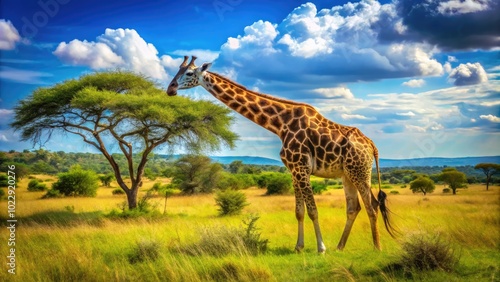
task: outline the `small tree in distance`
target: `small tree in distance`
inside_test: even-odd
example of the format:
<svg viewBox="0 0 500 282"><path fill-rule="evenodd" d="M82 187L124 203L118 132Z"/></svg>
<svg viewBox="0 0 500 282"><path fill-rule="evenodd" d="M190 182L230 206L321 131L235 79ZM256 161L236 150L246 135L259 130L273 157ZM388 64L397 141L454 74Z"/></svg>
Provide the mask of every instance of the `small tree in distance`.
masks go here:
<svg viewBox="0 0 500 282"><path fill-rule="evenodd" d="M435 189L435 185L433 180L429 178L424 176L421 176L416 179L415 180L410 182L410 188L414 194L415 193L421 192L425 195L424 196L428 193L432 193Z"/></svg>
<svg viewBox="0 0 500 282"><path fill-rule="evenodd" d="M441 174L440 179L447 184L448 184L454 195L456 194L456 190L459 188L464 188L467 181L466 175L463 173L458 171L454 168L445 168Z"/></svg>
<svg viewBox="0 0 500 282"><path fill-rule="evenodd" d="M489 184L493 175L498 174L500 174L500 164L488 163L479 163L481 164L477 164L474 168L480 170L485 174L486 178L486 189L488 192L489 186Z"/></svg>

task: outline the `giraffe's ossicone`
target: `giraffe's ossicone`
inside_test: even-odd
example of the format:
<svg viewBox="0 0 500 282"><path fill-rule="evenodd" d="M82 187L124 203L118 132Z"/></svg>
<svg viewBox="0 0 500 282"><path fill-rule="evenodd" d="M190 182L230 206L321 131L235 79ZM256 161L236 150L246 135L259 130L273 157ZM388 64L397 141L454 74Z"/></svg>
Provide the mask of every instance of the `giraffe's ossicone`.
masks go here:
<svg viewBox="0 0 500 282"><path fill-rule="evenodd" d="M323 253L326 249L323 242L318 219L318 213L310 181L311 175L328 178L342 178L347 206L347 221L337 249L344 248L354 221L361 208L359 201L358 192L369 216L374 245L379 250L380 244L377 222L377 215L380 208L386 228L391 236L395 233L391 226L385 201L386 195L380 188L380 177L377 148L372 141L356 128L337 124L325 118L314 108L307 104L291 101L252 91L218 74L208 71L211 63L205 63L198 68L194 63L196 57L193 56L189 64L187 55L168 87L167 94L172 96L177 94L177 90L190 88L200 85L216 98L237 112L266 129L276 134L283 141L280 156L284 164L292 174L296 203L296 217L298 221L298 237L295 249L300 252L304 246L304 230L303 223L306 209L308 215L313 222L317 241L317 251ZM371 191L371 176L373 160L375 160L379 182L378 200Z"/></svg>

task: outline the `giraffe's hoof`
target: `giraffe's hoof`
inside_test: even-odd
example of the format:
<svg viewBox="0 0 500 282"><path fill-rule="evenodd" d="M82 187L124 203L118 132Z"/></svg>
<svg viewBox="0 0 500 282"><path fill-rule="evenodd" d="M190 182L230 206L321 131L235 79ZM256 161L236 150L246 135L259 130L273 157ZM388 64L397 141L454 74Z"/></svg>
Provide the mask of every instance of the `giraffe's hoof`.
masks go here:
<svg viewBox="0 0 500 282"><path fill-rule="evenodd" d="M295 252L297 253L301 253L304 248L304 246L299 246L298 244L295 248Z"/></svg>

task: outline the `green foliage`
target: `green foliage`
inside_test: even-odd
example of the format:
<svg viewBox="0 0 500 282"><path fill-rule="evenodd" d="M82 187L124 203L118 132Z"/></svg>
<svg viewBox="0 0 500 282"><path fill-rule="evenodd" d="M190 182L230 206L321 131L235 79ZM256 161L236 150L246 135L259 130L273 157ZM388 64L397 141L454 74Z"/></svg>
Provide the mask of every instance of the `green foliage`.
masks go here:
<svg viewBox="0 0 500 282"><path fill-rule="evenodd" d="M248 188L256 185L255 178L250 174L237 174L223 173L220 178L219 182L217 184L217 188L221 190L231 189L234 190L246 189Z"/></svg>
<svg viewBox="0 0 500 282"><path fill-rule="evenodd" d="M263 253L267 251L269 240L267 239L261 239L261 234L257 228L256 224L260 217L256 214L252 214L247 217L247 219L243 221L244 226L244 230L243 241L247 249L251 254L255 255Z"/></svg>
<svg viewBox="0 0 500 282"><path fill-rule="evenodd" d="M453 192L453 194L456 194L456 190L459 188L466 188L465 183L467 182L466 175L463 173L458 171L454 168L445 168L440 176L441 181L442 181L450 186L449 187Z"/></svg>
<svg viewBox="0 0 500 282"><path fill-rule="evenodd" d="M113 190L112 193L114 195L121 195L125 194L125 191L124 190L120 188L117 188Z"/></svg>
<svg viewBox="0 0 500 282"><path fill-rule="evenodd" d="M128 254L128 258L130 263L135 264L133 263L138 263L146 261L155 261L159 257L160 253L160 244L153 240L142 240L137 243L132 252Z"/></svg>
<svg viewBox="0 0 500 282"><path fill-rule="evenodd" d="M8 176L5 174L0 174L0 187L6 187L10 186L8 184Z"/></svg>
<svg viewBox="0 0 500 282"><path fill-rule="evenodd" d="M267 188L266 195L281 194L289 194L292 189L292 182L291 175L286 173L278 173L274 172L272 173L268 173L260 175L256 178L256 182L259 188Z"/></svg>
<svg viewBox="0 0 500 282"><path fill-rule="evenodd" d="M191 155L187 155L178 159L175 163L173 171L171 172L172 178L172 183L181 190L184 194L193 194L198 192L202 192L206 193L211 192L216 188L220 178L221 178L223 170L220 164L210 162L212 161L207 156Z"/></svg>
<svg viewBox="0 0 500 282"><path fill-rule="evenodd" d="M98 178L95 172L81 169L79 166L73 166L69 172L59 174L57 182L53 183L52 190L56 190L60 192L63 196L74 196L95 197L97 193L98 183Z"/></svg>
<svg viewBox="0 0 500 282"><path fill-rule="evenodd" d="M0 199L2 199L6 194L4 190L5 189L1 189L0 187Z"/></svg>
<svg viewBox="0 0 500 282"><path fill-rule="evenodd" d="M235 174L240 173L243 167L243 165L242 161L238 160L234 161L229 164L229 172Z"/></svg>
<svg viewBox="0 0 500 282"><path fill-rule="evenodd" d="M114 174L110 173L103 175L99 175L99 179L101 182L103 186L110 187L112 181L116 179L115 178Z"/></svg>
<svg viewBox="0 0 500 282"><path fill-rule="evenodd" d="M435 189L435 185L433 180L427 177L420 176L420 177L410 182L410 189L411 189L413 193L421 192L425 195L428 193L432 193Z"/></svg>
<svg viewBox="0 0 500 282"><path fill-rule="evenodd" d="M500 164L488 163L479 163L481 164L477 164L474 168L483 172L486 177L486 190L490 189L489 188L489 185L492 179L492 176L496 174L500 174Z"/></svg>
<svg viewBox="0 0 500 282"><path fill-rule="evenodd" d="M314 194L319 195L323 193L324 191L328 190L327 183L324 182L312 181L311 182L312 189Z"/></svg>
<svg viewBox="0 0 500 282"><path fill-rule="evenodd" d="M44 196L42 196L42 199L55 198L59 198L63 197L63 194L60 193L60 191L52 188L51 190L50 188Z"/></svg>
<svg viewBox="0 0 500 282"><path fill-rule="evenodd" d="M451 189L447 188L445 188L441 191L444 193L450 193L451 191Z"/></svg>
<svg viewBox="0 0 500 282"><path fill-rule="evenodd" d="M390 193L390 194L395 195L401 194L398 192L400 191L395 190L391 190Z"/></svg>
<svg viewBox="0 0 500 282"><path fill-rule="evenodd" d="M421 235L417 235L412 237L402 244L403 254L400 262L407 273L411 273L415 271L441 270L449 272L453 270L457 264L459 260L455 254L449 243L446 243L441 240L439 236L430 237Z"/></svg>
<svg viewBox="0 0 500 282"><path fill-rule="evenodd" d="M227 190L225 191L221 191L216 194L215 199L216 204L218 207L219 215L223 216L240 214L244 207L250 205L246 200L246 195L238 191L232 190Z"/></svg>
<svg viewBox="0 0 500 282"><path fill-rule="evenodd" d="M36 179L32 179L28 184L27 190L31 192L34 192L43 191L47 190L47 186L43 183Z"/></svg>

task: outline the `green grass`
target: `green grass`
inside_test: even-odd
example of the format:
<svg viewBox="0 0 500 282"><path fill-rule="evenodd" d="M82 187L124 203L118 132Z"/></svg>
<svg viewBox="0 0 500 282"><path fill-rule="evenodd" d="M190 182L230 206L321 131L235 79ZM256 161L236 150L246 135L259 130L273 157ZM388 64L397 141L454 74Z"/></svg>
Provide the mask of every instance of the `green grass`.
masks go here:
<svg viewBox="0 0 500 282"><path fill-rule="evenodd" d="M112 195L112 188L99 188L97 198L69 198L40 200L42 193L26 191L27 180L18 185L16 210L19 224L16 233L16 275L9 275L5 262L0 270L0 281L414 281L496 281L500 279L499 261L500 217L500 187L491 187L489 192L482 185L472 186L453 195L436 192L425 197L413 193L408 189L398 189L399 195L389 195L389 204L394 213L394 220L403 235L395 240L390 237L380 223L382 251L375 251L372 244L368 218L363 210L358 216L344 251L340 252L334 250L345 224L345 203L343 190L329 190L316 197L324 240L328 249L325 255L317 255L313 227L308 219L305 224L306 248L301 254L293 253L297 226L294 214L294 195L274 196L263 196L265 189L244 189L249 204L240 216L219 217L213 195L169 197L166 215L144 218L111 218L104 216L125 200L124 196ZM219 256L181 251L200 243L204 230L240 228L248 214L259 214L260 218L256 223L262 239L269 239L267 252L255 256L243 250ZM416 271L408 273L392 267L402 259L402 243L417 234L438 234L459 257L458 264L450 271ZM9 235L7 228L1 228L0 255L5 258L8 253L7 239ZM1 222L6 223L6 201L1 201ZM160 204L158 209L162 209L163 198L152 199ZM146 182L143 188L145 192L153 183ZM143 259L142 249L147 249Z"/></svg>

